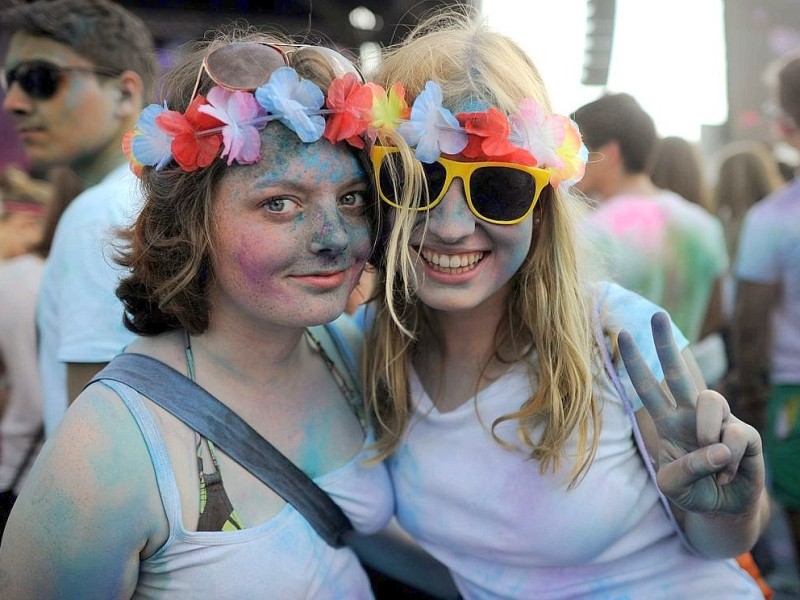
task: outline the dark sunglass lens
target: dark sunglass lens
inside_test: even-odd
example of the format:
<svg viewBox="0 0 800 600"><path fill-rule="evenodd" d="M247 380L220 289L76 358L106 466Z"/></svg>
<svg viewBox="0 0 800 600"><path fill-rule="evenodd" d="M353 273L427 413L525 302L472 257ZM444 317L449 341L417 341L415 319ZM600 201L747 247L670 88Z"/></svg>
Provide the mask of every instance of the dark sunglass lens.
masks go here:
<svg viewBox="0 0 800 600"><path fill-rule="evenodd" d="M474 207L483 217L497 221L511 221L521 218L530 208L534 197L536 184L532 175L521 170L504 167L484 167L478 169L472 174L470 182L470 194Z"/></svg>
<svg viewBox="0 0 800 600"><path fill-rule="evenodd" d="M211 52L206 58L207 71L216 82L228 88L240 90L253 90L267 82L272 72L286 65L285 59L279 50L270 46L253 42L240 42L226 45Z"/></svg>
<svg viewBox="0 0 800 600"><path fill-rule="evenodd" d="M53 96L57 90L60 70L54 65L44 64L21 64L10 71L7 75L7 83L9 87L16 81L26 94L34 98L41 99L47 99Z"/></svg>
<svg viewBox="0 0 800 600"><path fill-rule="evenodd" d="M396 204L400 204L399 190L397 182L402 182L404 177L404 173L401 160L398 154L387 154L381 163L379 171L379 182L380 190L385 198L389 201Z"/></svg>
<svg viewBox="0 0 800 600"><path fill-rule="evenodd" d="M442 194L447 177L446 168L438 161L433 163L422 163L426 178L429 196L428 201L433 202Z"/></svg>

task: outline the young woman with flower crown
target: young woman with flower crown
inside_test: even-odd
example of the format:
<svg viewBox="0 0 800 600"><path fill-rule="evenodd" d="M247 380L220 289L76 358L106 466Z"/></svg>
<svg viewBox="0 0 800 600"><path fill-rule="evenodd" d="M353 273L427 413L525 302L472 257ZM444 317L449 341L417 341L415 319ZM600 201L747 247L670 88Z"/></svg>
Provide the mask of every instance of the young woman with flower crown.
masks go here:
<svg viewBox="0 0 800 600"><path fill-rule="evenodd" d="M142 336L125 350L151 357L192 379L239 415L330 495L359 532L371 533L384 527L394 509L390 484L384 465L364 466L369 441L352 405L360 405L356 382L332 353L338 344L344 357L359 350L345 329L316 327L338 318L373 248L375 207L368 174L361 118L348 91L363 90L372 106L373 88L362 86L353 64L327 48L269 45L277 40L261 37L217 41L185 56L167 79L165 104L149 106L125 142L134 168L143 180L144 205L120 259L131 270L118 289L128 327ZM7 598L371 598L370 582L352 550L327 544L298 511L202 436L129 386L105 379L87 386L39 457L11 515L0 555L0 596Z"/></svg>
<svg viewBox="0 0 800 600"><path fill-rule="evenodd" d="M447 14L422 25L386 56L372 79L392 91L394 112L371 151L377 186L390 227L382 242L386 249L378 266L377 298L370 307L366 386L379 450L392 476L398 521L419 543L449 568L463 598L760 598L753 579L729 559L752 547L767 519L761 440L755 430L732 415L723 396L706 389L682 336L658 307L613 284L589 281L582 268L575 227L585 203L570 192L570 184L581 177L586 154L574 123L551 112L544 85L533 63L514 42L471 20Z"/></svg>

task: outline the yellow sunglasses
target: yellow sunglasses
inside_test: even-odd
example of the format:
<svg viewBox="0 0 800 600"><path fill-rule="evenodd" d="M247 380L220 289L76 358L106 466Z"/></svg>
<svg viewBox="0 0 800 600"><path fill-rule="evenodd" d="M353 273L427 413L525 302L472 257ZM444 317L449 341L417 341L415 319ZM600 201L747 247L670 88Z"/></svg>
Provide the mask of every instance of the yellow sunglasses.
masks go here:
<svg viewBox="0 0 800 600"><path fill-rule="evenodd" d="M521 222L531 214L542 191L549 182L549 173L542 169L513 163L495 162L463 162L439 157L435 163L421 163L425 174L428 191L428 196L416 210L425 211L432 209L442 200L455 177L460 178L464 185L467 204L474 215L480 219L493 224L515 224ZM382 200L395 208L405 208L398 203L397 184L402 178L402 164L397 147L374 146L370 152L377 190Z"/></svg>

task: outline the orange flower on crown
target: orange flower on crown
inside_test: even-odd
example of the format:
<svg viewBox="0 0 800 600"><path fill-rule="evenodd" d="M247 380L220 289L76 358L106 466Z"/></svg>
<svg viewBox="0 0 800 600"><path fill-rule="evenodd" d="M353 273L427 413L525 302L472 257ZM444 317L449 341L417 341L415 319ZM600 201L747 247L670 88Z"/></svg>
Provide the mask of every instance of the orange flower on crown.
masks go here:
<svg viewBox="0 0 800 600"><path fill-rule="evenodd" d="M332 143L344 141L357 148L364 148L364 140L362 136L369 126L372 116L373 99L375 94L375 86L371 84L360 84L353 73L348 73L342 77L335 79L329 87L326 102L326 107L334 111L328 116L323 136Z"/></svg>
<svg viewBox="0 0 800 600"><path fill-rule="evenodd" d="M468 142L461 154L465 157L474 160L509 162L532 166L536 166L537 162L530 152L516 146L509 141L510 125L507 117L496 108L492 107L484 112L459 113L455 116L468 135Z"/></svg>

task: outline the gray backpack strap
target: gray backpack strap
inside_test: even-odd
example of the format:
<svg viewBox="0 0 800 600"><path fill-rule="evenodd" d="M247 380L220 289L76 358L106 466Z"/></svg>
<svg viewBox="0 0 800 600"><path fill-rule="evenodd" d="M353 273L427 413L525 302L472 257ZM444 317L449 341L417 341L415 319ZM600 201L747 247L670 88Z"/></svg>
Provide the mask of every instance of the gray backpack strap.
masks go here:
<svg viewBox="0 0 800 600"><path fill-rule="evenodd" d="M345 535L352 530L350 521L337 504L310 478L242 419L208 392L179 372L152 357L133 353L124 353L116 357L93 378L92 382L108 379L126 384L169 412L214 444L227 455L245 468L300 512L307 521L328 544L337 548L345 545Z"/></svg>

